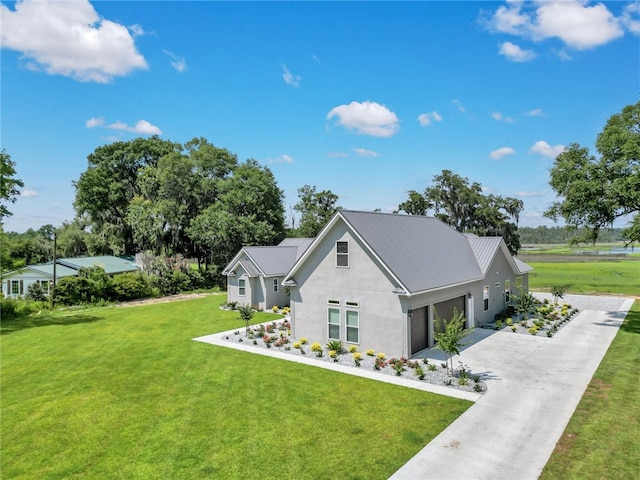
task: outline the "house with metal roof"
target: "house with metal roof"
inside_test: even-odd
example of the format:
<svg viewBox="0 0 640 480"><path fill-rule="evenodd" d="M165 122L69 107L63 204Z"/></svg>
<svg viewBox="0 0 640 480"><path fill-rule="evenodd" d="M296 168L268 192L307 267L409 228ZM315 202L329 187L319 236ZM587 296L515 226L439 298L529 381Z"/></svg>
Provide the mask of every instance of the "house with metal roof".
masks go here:
<svg viewBox="0 0 640 480"><path fill-rule="evenodd" d="M313 239L305 238L286 238L278 246L247 246L242 248L223 270L223 275L227 275L227 287L228 303L235 302L242 304L248 304L259 310L269 309L274 306L283 307L289 304L288 288L282 286L282 281L293 265L311 243Z"/></svg>
<svg viewBox="0 0 640 480"><path fill-rule="evenodd" d="M43 264L31 265L12 271L3 274L0 284L4 295L8 298L21 298L25 296L31 284L38 283L46 294L50 293L54 279L54 265L52 261ZM92 256L92 257L58 258L55 263L55 280L66 277L77 275L80 268L98 266L103 268L108 275L113 275L126 272L134 272L140 270L133 260L113 256Z"/></svg>
<svg viewBox="0 0 640 480"><path fill-rule="evenodd" d="M528 291L528 273L533 269L511 255L501 237L479 237L461 233L432 217L339 210L306 250L296 260L282 282L290 290L291 322L292 336L322 343L334 340L374 349L395 356L411 356L432 346L436 315L445 320L452 318L454 310L464 313L469 328L490 321L509 304L517 287Z"/></svg>

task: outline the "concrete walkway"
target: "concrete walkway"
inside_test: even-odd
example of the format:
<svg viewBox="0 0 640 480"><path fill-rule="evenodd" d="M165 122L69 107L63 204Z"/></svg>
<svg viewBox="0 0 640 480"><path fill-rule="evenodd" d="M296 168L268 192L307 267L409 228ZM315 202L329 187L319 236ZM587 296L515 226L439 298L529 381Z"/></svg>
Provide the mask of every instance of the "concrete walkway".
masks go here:
<svg viewBox="0 0 640 480"><path fill-rule="evenodd" d="M580 314L559 331L553 338L519 335L506 331L486 333L476 329L476 335L486 337L462 351L460 359L475 373L483 372L489 376L487 393L392 476L393 480L439 479L537 479L548 460L591 379L633 303L632 299L567 295L563 300L582 310ZM544 298L545 294L534 294L538 298Z"/></svg>

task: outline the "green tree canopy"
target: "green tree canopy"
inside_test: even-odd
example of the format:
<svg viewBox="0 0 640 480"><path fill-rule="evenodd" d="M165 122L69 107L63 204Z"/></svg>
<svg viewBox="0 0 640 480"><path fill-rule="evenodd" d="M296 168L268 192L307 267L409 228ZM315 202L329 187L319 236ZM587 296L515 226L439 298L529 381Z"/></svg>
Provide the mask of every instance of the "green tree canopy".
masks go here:
<svg viewBox="0 0 640 480"><path fill-rule="evenodd" d="M24 187L22 180L15 178L16 173L15 164L11 159L10 155L3 148L0 154L0 224L2 223L4 218L12 215L12 212L9 211L6 205L7 202L11 203L15 203L16 199L20 192L20 188Z"/></svg>
<svg viewBox="0 0 640 480"><path fill-rule="evenodd" d="M463 177L448 170L443 170L440 174L433 176L433 185L426 188L423 195L413 190L408 192L408 199L399 205L398 210L403 211L411 215L424 215L430 212L437 218L461 232L474 233L483 236L502 236L512 254L516 254L521 245L517 231L517 223L524 206L521 200L510 197L503 197L491 194L483 194L481 185L476 182L470 184L468 178Z"/></svg>
<svg viewBox="0 0 640 480"><path fill-rule="evenodd" d="M305 185L298 189L299 202L292 208L301 214L297 234L302 237L307 237L311 238L316 236L328 222L338 209L342 207L336 205L339 197L327 189L317 193L315 186Z"/></svg>
<svg viewBox="0 0 640 480"><path fill-rule="evenodd" d="M587 148L574 143L558 155L550 172L550 185L560 199L552 204L544 215L557 221L560 217L571 227L575 229L583 227L587 230L587 239L594 243L598 238L600 230L611 226L616 219L633 214L637 218L640 211L640 101L634 105L627 105L621 112L610 117L596 141L596 147L599 157L592 156ZM635 218L627 231L629 241L640 240L635 229Z"/></svg>

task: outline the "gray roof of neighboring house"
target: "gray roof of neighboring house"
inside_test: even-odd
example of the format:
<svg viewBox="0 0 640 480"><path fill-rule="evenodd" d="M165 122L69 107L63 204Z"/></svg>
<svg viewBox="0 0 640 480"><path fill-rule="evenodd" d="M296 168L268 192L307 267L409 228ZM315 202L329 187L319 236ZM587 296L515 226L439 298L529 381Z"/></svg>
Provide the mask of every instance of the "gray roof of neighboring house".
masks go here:
<svg viewBox="0 0 640 480"><path fill-rule="evenodd" d="M81 257L69 258L61 258L57 259L57 264L67 266L71 268L78 269L84 267L92 267L97 266L103 268L107 274L112 274L135 271L139 269L134 260L130 260L114 256L107 255L105 256Z"/></svg>
<svg viewBox="0 0 640 480"><path fill-rule="evenodd" d="M223 274L228 274L239 262L250 276L255 276L259 275L270 276L283 275L287 273L313 240L306 238L292 238L283 240L278 246L251 246L243 247L239 253L232 260L223 271ZM249 262L242 260L243 253L252 261Z"/></svg>
<svg viewBox="0 0 640 480"><path fill-rule="evenodd" d="M479 237L463 234L433 217L340 210L320 234L319 238L341 217L349 226L408 293L414 293L482 279L499 249L504 247L501 237ZM524 262L514 264L522 273L531 269ZM294 275L296 267L305 260L302 259L293 266L289 276Z"/></svg>

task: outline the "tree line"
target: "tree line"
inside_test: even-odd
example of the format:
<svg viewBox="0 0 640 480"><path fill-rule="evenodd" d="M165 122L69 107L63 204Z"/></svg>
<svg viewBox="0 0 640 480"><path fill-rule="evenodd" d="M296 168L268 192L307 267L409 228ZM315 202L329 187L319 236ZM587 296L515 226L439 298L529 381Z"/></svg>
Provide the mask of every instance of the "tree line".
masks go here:
<svg viewBox="0 0 640 480"><path fill-rule="evenodd" d="M241 162L233 152L215 146L203 138L194 138L184 145L154 136L100 146L88 156L88 168L74 181L76 217L58 228L48 225L21 234L1 232L0 257L3 271L50 260L53 255L53 234L57 236L57 257L110 254L123 255L145 252L164 257L178 256L193 259L202 270L218 273L243 245L274 245L287 236L315 237L339 207L337 195L329 190L318 191L314 185L304 185L298 189L298 200L293 209L299 217L298 223L292 218L288 228L285 221L284 195L270 169L251 159ZM596 142L599 158L594 157L583 147L573 144L558 156L550 172L550 184L559 197L544 214L555 220L563 219L568 226L563 231L518 229L519 216L524 206L520 199L483 193L482 186L449 170L443 170L423 192L409 191L407 200L399 205L397 211L413 215L433 215L461 232L503 237L512 253L517 253L521 243L535 243L521 234L549 237L563 237L563 241L596 241L620 216L633 215L632 223L620 233L627 244L640 239L640 102L611 117ZM24 183L16 178L15 164L3 149L1 156L0 222L10 214L9 204L14 201ZM562 231L570 236L554 235Z"/></svg>

